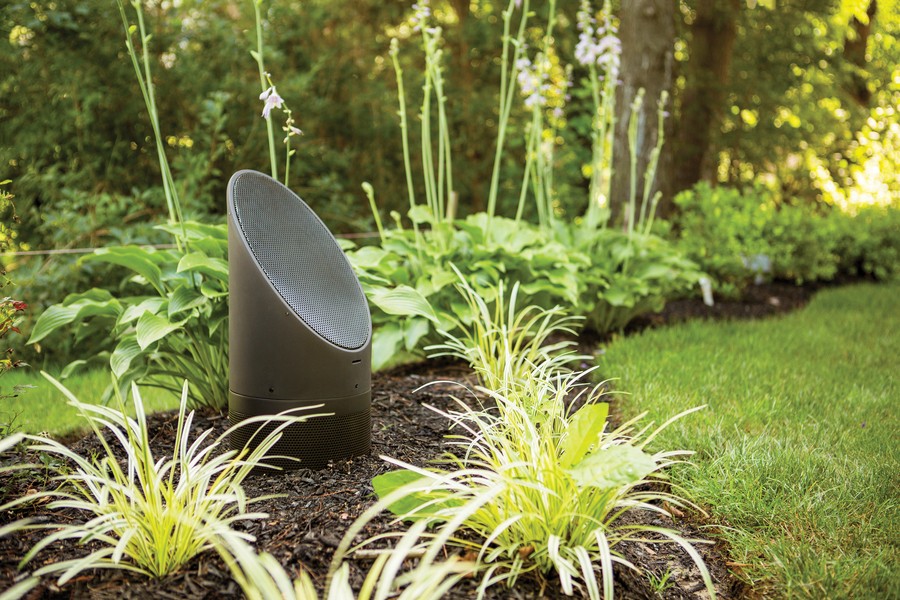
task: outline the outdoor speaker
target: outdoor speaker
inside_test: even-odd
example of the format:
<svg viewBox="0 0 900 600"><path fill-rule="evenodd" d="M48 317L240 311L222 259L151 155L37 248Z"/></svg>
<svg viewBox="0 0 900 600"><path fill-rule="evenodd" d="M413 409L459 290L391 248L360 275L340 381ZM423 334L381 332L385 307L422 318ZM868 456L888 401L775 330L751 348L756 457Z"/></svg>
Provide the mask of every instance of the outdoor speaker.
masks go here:
<svg viewBox="0 0 900 600"><path fill-rule="evenodd" d="M283 468L322 468L328 461L369 453L371 442L371 320L366 298L348 260L329 230L305 202L283 185L263 173L243 169L232 176L227 189L229 261L229 420L235 425L250 417L274 415L285 410L319 406L291 414L329 414L288 426L269 456L279 455L298 460L266 460ZM231 448L239 449L250 443L252 448L273 425L267 425L256 435L259 423L241 426L231 438Z"/></svg>

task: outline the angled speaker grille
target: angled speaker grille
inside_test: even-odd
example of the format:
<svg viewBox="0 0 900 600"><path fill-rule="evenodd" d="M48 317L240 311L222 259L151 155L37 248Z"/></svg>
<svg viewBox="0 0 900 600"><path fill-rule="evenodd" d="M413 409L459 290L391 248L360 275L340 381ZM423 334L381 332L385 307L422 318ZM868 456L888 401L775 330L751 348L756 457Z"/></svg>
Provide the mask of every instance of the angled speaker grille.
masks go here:
<svg viewBox="0 0 900 600"><path fill-rule="evenodd" d="M331 343L346 349L358 349L368 341L370 328L368 307L358 281L342 251L324 224L302 200L283 185L263 174L247 171L238 174L232 181L232 211L253 255L281 297L308 326Z"/></svg>

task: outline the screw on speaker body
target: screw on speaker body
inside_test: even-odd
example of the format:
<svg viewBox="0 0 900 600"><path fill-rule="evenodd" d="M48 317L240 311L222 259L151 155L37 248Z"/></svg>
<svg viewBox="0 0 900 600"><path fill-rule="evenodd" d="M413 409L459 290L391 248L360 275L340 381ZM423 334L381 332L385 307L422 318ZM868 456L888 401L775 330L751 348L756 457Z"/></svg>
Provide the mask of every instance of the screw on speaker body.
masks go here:
<svg viewBox="0 0 900 600"><path fill-rule="evenodd" d="M371 320L365 296L348 260L325 225L297 195L270 177L254 171L238 171L228 184L229 282L229 418L234 425L250 417L274 415L289 409L299 416L318 415L288 427L270 454L285 457L266 461L285 468L319 468L332 461L369 453L371 442ZM241 428L232 436L231 445L236 450L263 438L255 434L259 424Z"/></svg>

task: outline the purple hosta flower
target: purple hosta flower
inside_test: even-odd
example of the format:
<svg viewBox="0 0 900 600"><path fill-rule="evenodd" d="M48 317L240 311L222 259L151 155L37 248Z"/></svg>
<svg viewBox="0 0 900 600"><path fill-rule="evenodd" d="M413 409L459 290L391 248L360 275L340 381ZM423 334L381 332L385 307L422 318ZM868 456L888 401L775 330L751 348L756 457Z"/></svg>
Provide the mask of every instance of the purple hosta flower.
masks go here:
<svg viewBox="0 0 900 600"><path fill-rule="evenodd" d="M273 108L282 108L284 101L277 92L275 86L271 86L259 95L259 99L264 101L264 107L262 111L262 116L268 119Z"/></svg>
<svg viewBox="0 0 900 600"><path fill-rule="evenodd" d="M414 14L411 20L414 31L419 31L424 23L426 22L431 15L431 9L429 5L429 0L420 0L420 2L414 3L412 7Z"/></svg>
<svg viewBox="0 0 900 600"><path fill-rule="evenodd" d="M517 77L517 81L521 90L523 95L526 97L524 103L526 107L531 108L537 106L544 106L546 103L546 95L550 88L548 81L549 78L547 70L542 56L538 56L538 64L533 64L527 57L523 57L517 60L515 65L518 72Z"/></svg>
<svg viewBox="0 0 900 600"><path fill-rule="evenodd" d="M290 137L303 135L303 131L289 123L283 128L286 133L283 143L287 144Z"/></svg>
<svg viewBox="0 0 900 600"><path fill-rule="evenodd" d="M593 36L593 26L595 25L596 21L593 16L593 10L589 0L582 0L577 16L577 27L580 32L587 32L589 36Z"/></svg>
<svg viewBox="0 0 900 600"><path fill-rule="evenodd" d="M579 40L575 50L575 57L583 65L598 65L611 77L617 77L620 62L621 50L621 43L618 37L616 28L607 14L602 23L598 26L592 12L592 8L587 0L583 0L577 18L577 25L579 32Z"/></svg>

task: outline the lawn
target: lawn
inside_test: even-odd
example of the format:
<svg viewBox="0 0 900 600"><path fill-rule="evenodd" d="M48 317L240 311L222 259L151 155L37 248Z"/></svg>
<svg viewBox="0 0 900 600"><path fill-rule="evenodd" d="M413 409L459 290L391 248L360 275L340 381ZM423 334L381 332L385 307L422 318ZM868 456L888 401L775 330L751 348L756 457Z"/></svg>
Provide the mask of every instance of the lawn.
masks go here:
<svg viewBox="0 0 900 600"><path fill-rule="evenodd" d="M9 393L14 386L34 386L22 390L17 397L0 400L0 423L11 423L14 430L29 433L48 432L55 436L65 435L78 431L87 431L87 425L78 415L76 410L68 404L63 394L35 370L27 368L7 372L0 381L4 393ZM82 402L100 402L104 391L111 381L108 369L99 369L72 376L63 382L75 395ZM149 412L178 408L178 397L165 391L154 388L141 388L141 395ZM132 403L129 395L128 404Z"/></svg>
<svg viewBox="0 0 900 600"><path fill-rule="evenodd" d="M900 367L900 284L864 284L819 292L807 308L780 318L753 322L691 322L613 341L600 360L603 375L618 378L615 387L629 394L618 406L629 416L646 410L658 421L699 404L708 406L666 430L658 445L696 450L694 465L673 470L674 483L711 514L711 534L730 543L734 570L752 583L756 592L787 598L900 598L900 451L897 410L900 393L896 377Z"/></svg>

